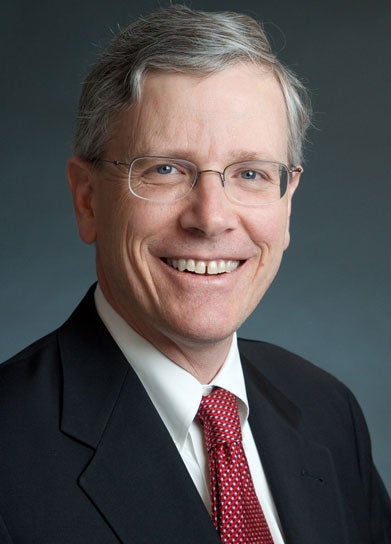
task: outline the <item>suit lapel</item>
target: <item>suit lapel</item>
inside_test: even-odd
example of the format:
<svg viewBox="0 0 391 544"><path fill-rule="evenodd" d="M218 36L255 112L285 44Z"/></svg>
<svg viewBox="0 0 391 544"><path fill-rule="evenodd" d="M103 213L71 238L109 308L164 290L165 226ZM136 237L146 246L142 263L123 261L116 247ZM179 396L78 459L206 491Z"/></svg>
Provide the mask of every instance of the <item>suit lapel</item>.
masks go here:
<svg viewBox="0 0 391 544"><path fill-rule="evenodd" d="M171 439L155 409L146 396L145 391L130 368L113 413L101 442L92 461L80 479L80 484L123 542L144 542L150 544L161 544L161 542L197 544L201 542L210 544L219 542L217 535L202 501Z"/></svg>
<svg viewBox="0 0 391 544"><path fill-rule="evenodd" d="M242 355L242 359L250 408L249 420L252 431L277 509L286 540L290 544L313 544L348 543L338 484L332 458L328 449L321 445L307 439L300 431L301 418L299 409L277 389Z"/></svg>
<svg viewBox="0 0 391 544"><path fill-rule="evenodd" d="M91 290L65 325L59 331L59 343L63 366L64 385L61 430L69 436L93 449L90 463L79 477L79 484L105 520L122 543L159 544L164 540L173 544L219 544L219 539L208 514L173 442L138 378L114 342L96 313Z"/></svg>

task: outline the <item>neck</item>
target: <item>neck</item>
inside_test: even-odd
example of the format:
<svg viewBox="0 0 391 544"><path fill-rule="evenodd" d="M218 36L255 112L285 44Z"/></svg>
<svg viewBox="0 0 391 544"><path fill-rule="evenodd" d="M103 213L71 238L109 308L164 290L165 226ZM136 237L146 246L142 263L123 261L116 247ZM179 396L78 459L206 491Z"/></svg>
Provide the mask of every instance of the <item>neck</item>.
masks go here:
<svg viewBox="0 0 391 544"><path fill-rule="evenodd" d="M201 384L208 384L215 377L224 363L228 354L233 338L233 333L226 337L217 339L203 338L193 338L172 330L160 329L139 318L135 319L133 315L128 313L124 307L116 303L109 290L105 290L100 282L101 289L107 302L108 302L114 311L118 313L127 324L134 329L137 333L148 341L158 350L168 358L195 377Z"/></svg>
<svg viewBox="0 0 391 544"><path fill-rule="evenodd" d="M175 342L166 338L166 342L156 343L147 338L155 347L175 363L183 368L197 379L202 384L207 384L211 382L223 365L228 354L232 341L232 335L230 337L218 342L203 344L194 344Z"/></svg>
<svg viewBox="0 0 391 544"><path fill-rule="evenodd" d="M202 384L209 384L221 368L225 361L232 343L233 335L227 337L216 341L189 338L173 334L167 334L147 326L141 327L139 322L134 322L122 316L129 325L141 336L151 343L153 346L176 364L191 374Z"/></svg>

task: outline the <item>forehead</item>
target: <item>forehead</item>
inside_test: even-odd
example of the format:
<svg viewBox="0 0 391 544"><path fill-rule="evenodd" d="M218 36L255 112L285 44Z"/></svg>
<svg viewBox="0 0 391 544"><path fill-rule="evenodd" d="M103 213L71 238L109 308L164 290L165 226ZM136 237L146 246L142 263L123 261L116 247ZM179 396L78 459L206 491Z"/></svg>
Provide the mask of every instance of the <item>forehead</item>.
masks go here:
<svg viewBox="0 0 391 544"><path fill-rule="evenodd" d="M280 86L272 72L253 65L240 64L210 75L202 75L156 72L148 73L143 82L140 101L129 111L122 113L119 118L113 141L130 157L145 155L180 155L188 159L217 160L225 160L224 155L230 156L239 149L258 156L282 161L286 159L287 149L287 122L285 102Z"/></svg>

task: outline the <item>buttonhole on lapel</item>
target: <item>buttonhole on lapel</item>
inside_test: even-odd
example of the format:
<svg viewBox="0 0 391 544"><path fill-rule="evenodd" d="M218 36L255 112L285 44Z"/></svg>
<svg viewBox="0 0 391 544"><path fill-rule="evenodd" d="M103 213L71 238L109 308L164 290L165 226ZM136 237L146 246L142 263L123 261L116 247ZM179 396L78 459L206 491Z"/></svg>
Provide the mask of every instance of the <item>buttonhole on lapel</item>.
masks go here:
<svg viewBox="0 0 391 544"><path fill-rule="evenodd" d="M322 484L324 484L324 479L320 476L312 473L307 470L308 469L303 468L301 472L302 476L315 480L319 483Z"/></svg>

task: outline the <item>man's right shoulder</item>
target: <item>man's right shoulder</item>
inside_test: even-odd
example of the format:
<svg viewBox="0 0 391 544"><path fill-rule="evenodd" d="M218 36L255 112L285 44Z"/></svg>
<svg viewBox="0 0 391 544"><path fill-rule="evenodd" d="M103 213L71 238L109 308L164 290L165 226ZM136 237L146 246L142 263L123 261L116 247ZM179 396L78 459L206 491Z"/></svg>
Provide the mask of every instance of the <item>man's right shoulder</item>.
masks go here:
<svg viewBox="0 0 391 544"><path fill-rule="evenodd" d="M43 351L55 347L57 343L57 331L54 331L40 338L21 350L11 357L0 364L0 370L6 368L10 365L14 363L18 363L20 361L25 361L40 354Z"/></svg>
<svg viewBox="0 0 391 544"><path fill-rule="evenodd" d="M10 358L0 365L0 405L4 402L11 399L15 400L15 395L21 394L28 391L32 394L35 384L37 388L41 389L43 382L47 382L47 379L54 380L58 383L59 369L59 360L58 331L55 331L34 342Z"/></svg>
<svg viewBox="0 0 391 544"><path fill-rule="evenodd" d="M96 285L94 283L71 315L59 328L37 340L1 364L0 365L0 400L1 398L1 390L4 386L6 380L8 388L13 380L20 382L23 380L23 376L30 377L40 372L49 371L51 366L59 367L59 362L61 358L60 341L60 336L66 334L71 328L78 336L85 324L92 326L92 335L97 331L91 323L95 323L97 316L95 309L94 298L94 293Z"/></svg>

